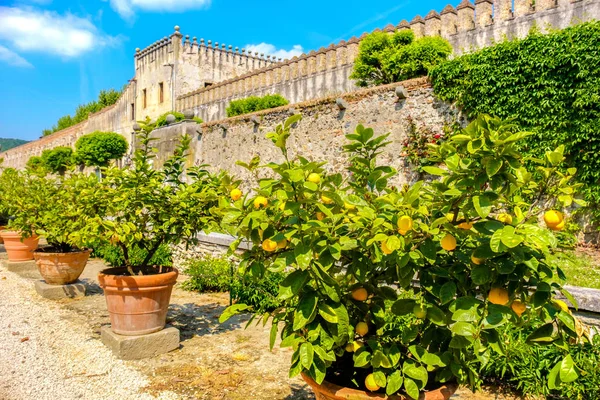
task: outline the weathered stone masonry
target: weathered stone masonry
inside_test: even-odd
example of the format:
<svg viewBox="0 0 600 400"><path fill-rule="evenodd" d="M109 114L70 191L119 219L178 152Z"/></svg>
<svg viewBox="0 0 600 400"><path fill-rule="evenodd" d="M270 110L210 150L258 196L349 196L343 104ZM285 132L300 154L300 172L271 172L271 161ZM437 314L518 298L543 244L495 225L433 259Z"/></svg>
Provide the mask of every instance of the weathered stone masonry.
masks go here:
<svg viewBox="0 0 600 400"><path fill-rule="evenodd" d="M247 53L245 50L182 35L177 26L173 34L154 43L143 50L137 49L134 56L135 75L116 104L90 116L88 120L47 137L1 153L5 166L23 168L30 157L60 145L72 146L80 136L97 130L118 132L132 142L134 123L147 117L152 119L170 110L191 111L206 121L216 121L225 118L225 109L231 100L270 93L280 93L294 104L329 96L356 91L357 87L349 78L361 38L355 38L282 62L268 56ZM417 37L439 35L449 40L457 54L486 46L506 38L524 37L534 25L541 29L562 28L574 23L600 18L600 0L535 0L513 0L496 0L463 0L457 7L447 6L440 12L432 11L423 18L417 15L411 22L404 20L396 26L388 25L383 30L389 32L410 28ZM235 142L229 132L230 146ZM321 130L319 125L315 125L316 132Z"/></svg>

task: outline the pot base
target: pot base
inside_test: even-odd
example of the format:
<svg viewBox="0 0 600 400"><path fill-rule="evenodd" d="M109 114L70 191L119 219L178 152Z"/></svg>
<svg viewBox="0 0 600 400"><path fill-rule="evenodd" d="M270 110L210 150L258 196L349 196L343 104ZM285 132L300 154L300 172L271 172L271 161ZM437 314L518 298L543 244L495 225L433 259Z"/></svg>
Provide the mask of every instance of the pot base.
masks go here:
<svg viewBox="0 0 600 400"><path fill-rule="evenodd" d="M64 285L51 285L42 280L40 280L35 282L35 288L37 293L44 298L52 300L57 300L69 298L77 298L84 297L86 292L86 287L80 280L73 283Z"/></svg>
<svg viewBox="0 0 600 400"><path fill-rule="evenodd" d="M179 330L173 327L169 326L155 333L133 336L126 336L115 334L109 325L101 327L101 341L114 353L117 358L125 360L132 360L152 357L169 352L178 348L180 337Z"/></svg>

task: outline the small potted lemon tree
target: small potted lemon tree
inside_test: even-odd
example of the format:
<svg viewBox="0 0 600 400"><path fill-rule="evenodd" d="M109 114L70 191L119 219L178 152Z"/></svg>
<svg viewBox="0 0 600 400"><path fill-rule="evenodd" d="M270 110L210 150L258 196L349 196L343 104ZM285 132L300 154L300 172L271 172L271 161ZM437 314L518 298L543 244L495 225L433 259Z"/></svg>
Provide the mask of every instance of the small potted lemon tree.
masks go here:
<svg viewBox="0 0 600 400"><path fill-rule="evenodd" d="M249 194L232 192L231 204L224 210L224 221L237 228L237 235L255 245L241 256L240 270L257 280L272 272L288 272L279 289L280 309L258 316L263 323L271 319L270 343L292 348L290 376L302 375L320 399L417 398L448 398L460 383L475 389L480 386L479 368L489 360L491 352L504 352L498 330L509 324L519 326L535 318L542 322L529 338L531 345L544 344L564 347L573 342L586 340L586 330L555 295L559 293L576 302L562 286L563 273L554 266L557 241L552 231L537 222L543 212L550 229L559 229L564 220L558 208L572 203L575 185L569 186L575 170L561 172L562 148L549 152L539 159L523 160L515 144L527 135L504 122L484 115L440 145L431 146L432 159L440 166L423 168L438 178L397 188L388 182L396 173L391 167L377 163L377 156L387 143L388 135L375 137L373 130L358 126L345 147L350 163L346 174L326 174L322 163L289 154L285 144L293 126L301 117L295 115L267 136L282 150L282 162L263 165L269 171ZM579 375L568 352L547 379L551 385L569 384ZM234 304L223 312L221 321L251 308L243 304ZM255 160L245 167L257 172L260 162ZM526 162L534 166L532 172L525 167Z"/></svg>

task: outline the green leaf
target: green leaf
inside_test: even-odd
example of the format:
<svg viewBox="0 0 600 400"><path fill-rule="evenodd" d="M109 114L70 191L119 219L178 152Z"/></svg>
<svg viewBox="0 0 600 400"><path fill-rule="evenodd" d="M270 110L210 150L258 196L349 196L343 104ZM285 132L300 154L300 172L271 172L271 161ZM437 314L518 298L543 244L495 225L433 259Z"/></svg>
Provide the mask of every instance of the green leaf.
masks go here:
<svg viewBox="0 0 600 400"><path fill-rule="evenodd" d="M319 314L328 322L333 323L337 323L338 321L338 317L335 311L331 306L326 303L321 303L318 308Z"/></svg>
<svg viewBox="0 0 600 400"><path fill-rule="evenodd" d="M488 198L484 196L473 196L472 201L476 211L478 215L482 218L487 218L487 217L490 213L492 208L492 204Z"/></svg>
<svg viewBox="0 0 600 400"><path fill-rule="evenodd" d="M233 316L250 308L251 307L245 304L235 304L226 308L223 312L219 318L219 323L223 323Z"/></svg>
<svg viewBox="0 0 600 400"><path fill-rule="evenodd" d="M274 350L273 349L276 339L278 331L278 324L275 322L273 322L270 331L270 341L269 346L270 344L270 350Z"/></svg>
<svg viewBox="0 0 600 400"><path fill-rule="evenodd" d="M414 400L418 400L419 398L419 388L415 382L411 379L409 378L405 378L404 381L404 387L407 394Z"/></svg>
<svg viewBox="0 0 600 400"><path fill-rule="evenodd" d="M552 369L548 375L548 388L552 390L558 389L561 385L560 374L561 367L562 365L562 361L556 364Z"/></svg>
<svg viewBox="0 0 600 400"><path fill-rule="evenodd" d="M452 324L451 330L454 334L462 336L468 336L470 337L475 336L476 332L476 328L475 327L472 323L464 322L458 322L453 325Z"/></svg>
<svg viewBox="0 0 600 400"><path fill-rule="evenodd" d="M302 244L300 244L295 247L294 251L294 255L297 263L300 268L304 269L308 268L313 257L313 252L309 246Z"/></svg>
<svg viewBox="0 0 600 400"><path fill-rule="evenodd" d="M447 282L441 287L439 296L442 304L445 304L453 300L456 294L457 288L455 283L453 282Z"/></svg>
<svg viewBox="0 0 600 400"><path fill-rule="evenodd" d="M530 334L527 338L527 342L542 343L552 343L555 339L556 328L553 323L548 323L540 327Z"/></svg>
<svg viewBox="0 0 600 400"><path fill-rule="evenodd" d="M380 387L385 387L387 383L387 381L385 373L381 371L374 371L373 374L374 379L376 384Z"/></svg>
<svg viewBox="0 0 600 400"><path fill-rule="evenodd" d="M437 167L431 166L426 166L421 168L429 174L437 176L444 176L448 174L448 171L445 170Z"/></svg>
<svg viewBox="0 0 600 400"><path fill-rule="evenodd" d="M486 170L486 174L490 177L491 177L498 173L501 168L502 168L503 162L501 159L495 158L490 158L485 158L483 161Z"/></svg>
<svg viewBox="0 0 600 400"><path fill-rule="evenodd" d="M385 368L389 368L393 367L388 357L380 350L376 350L373 354L373 359L372 357L371 363L374 368L378 368L380 367Z"/></svg>
<svg viewBox="0 0 600 400"><path fill-rule="evenodd" d="M280 284L279 295L279 299L284 300L297 296L299 292L305 284L310 276L308 271L296 270L288 275Z"/></svg>
<svg viewBox="0 0 600 400"><path fill-rule="evenodd" d="M502 230L500 235L500 239L504 245L509 248L513 248L517 246L523 242L524 237L515 233L515 228L511 226L505 226Z"/></svg>
<svg viewBox="0 0 600 400"><path fill-rule="evenodd" d="M318 298L315 294L311 292L312 293L306 293L301 299L299 303L294 312L293 330L296 331L303 328L307 324L311 321L315 314Z"/></svg>
<svg viewBox="0 0 600 400"><path fill-rule="evenodd" d="M353 355L354 365L356 368L360 368L364 367L368 365L371 359L371 354L365 347L367 346L363 347L362 347Z"/></svg>
<svg viewBox="0 0 600 400"><path fill-rule="evenodd" d="M389 396L397 392L401 389L403 382L403 378L401 373L398 369L393 372L387 378L386 394Z"/></svg>
<svg viewBox="0 0 600 400"><path fill-rule="evenodd" d="M560 367L560 380L565 383L573 382L578 378L578 374L575 367L573 360L569 353L562 361Z"/></svg>
<svg viewBox="0 0 600 400"><path fill-rule="evenodd" d="M416 305L416 301L411 299L400 299L393 303L391 307L391 311L395 314L400 316L412 313L413 311L414 306Z"/></svg>
<svg viewBox="0 0 600 400"><path fill-rule="evenodd" d="M308 342L305 342L301 344L299 349L300 359L302 365L305 369L309 369L311 366L313 362L314 353L314 349L312 344Z"/></svg>

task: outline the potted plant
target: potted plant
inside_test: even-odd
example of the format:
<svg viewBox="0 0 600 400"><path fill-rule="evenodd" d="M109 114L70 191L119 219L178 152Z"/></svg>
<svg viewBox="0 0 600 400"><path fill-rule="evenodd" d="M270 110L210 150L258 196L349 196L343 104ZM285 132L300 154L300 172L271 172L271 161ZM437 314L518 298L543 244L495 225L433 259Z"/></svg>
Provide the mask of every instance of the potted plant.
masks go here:
<svg viewBox="0 0 600 400"><path fill-rule="evenodd" d="M34 260L33 252L38 246L39 237L35 233L35 227L17 223L27 215L37 215L38 211L38 194L32 188L37 175L32 175L9 168L4 168L0 177L0 209L3 214L8 216L8 225L5 230L0 231L0 237L2 237L9 261L16 262Z"/></svg>
<svg viewBox="0 0 600 400"><path fill-rule="evenodd" d="M503 122L484 115L440 146L432 144L432 154L444 168L428 166L424 170L441 178L396 188L387 182L395 173L394 169L377 163L377 156L386 144L387 134L375 138L373 130L358 126L345 147L350 163L346 174L326 174L322 163L309 161L299 156L291 158L285 145L291 128L300 118L295 115L267 136L281 149L283 162L264 165L270 173L260 180L252 195L241 196L238 191L222 217L236 227L240 241L246 239L255 245L241 256L240 270L257 279L274 272L288 271L278 293L283 307L259 317L265 324L271 316L270 346L274 345L279 333L282 347L292 347L290 377L301 375L313 387L318 399L352 399L448 398L460 383L477 390L481 383L478 371L492 353L504 351L498 329L508 324L525 325L534 316L544 323L528 337L531 344L553 344L562 348L573 342L585 340L587 332L564 304L552 298L559 291L575 304L574 300L562 286L563 273L554 266L557 241L552 230L559 230L564 220L558 209L546 212L547 227L538 226L538 217L546 207L572 204L575 185L568 186L575 170L560 171L562 149L547 153L542 160L526 160L536 168L529 173L515 143L528 135ZM549 384L562 385L577 379L578 372L567 352L548 377ZM236 303L225 310L220 321L251 308ZM259 159L248 164L240 163L258 176Z"/></svg>
<svg viewBox="0 0 600 400"><path fill-rule="evenodd" d="M144 124L138 138L139 147L135 153L132 167L128 169L108 168L103 170L102 191L107 208L105 216L95 218L91 227L105 243L111 243L122 249L123 266L106 269L99 274L100 285L104 290L111 322L111 328L115 333L123 335L142 335L161 330L164 326L172 288L178 275L177 269L160 265L151 265L152 257L161 246L195 242L196 233L218 226L216 217L213 213L221 196L220 187L224 175L215 176L201 167L186 167L186 154L191 138L184 136L172 155L160 169L154 169L152 164L155 154L152 144L151 132L154 126ZM143 250L145 257L136 264L130 255L134 250L138 253Z"/></svg>

